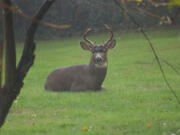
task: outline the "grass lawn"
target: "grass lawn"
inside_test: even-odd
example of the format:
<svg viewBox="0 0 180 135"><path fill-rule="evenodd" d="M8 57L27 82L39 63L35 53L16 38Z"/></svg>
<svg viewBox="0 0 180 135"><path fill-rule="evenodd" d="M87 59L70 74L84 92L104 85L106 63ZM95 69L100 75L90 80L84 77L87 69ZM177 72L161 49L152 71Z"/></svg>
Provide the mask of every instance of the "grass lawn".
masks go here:
<svg viewBox="0 0 180 135"><path fill-rule="evenodd" d="M109 62L107 75L103 85L106 89L99 92L63 92L59 93L49 92L44 90L44 83L47 76L54 69L65 66L85 63L89 63L90 53L82 50L79 45L82 38L63 39L47 41L37 41L36 58L34 66L32 67L25 80L25 84L18 98L14 103L8 116L5 124L0 131L0 135L172 135L170 134L180 135L180 106L177 102L172 94L165 84L151 50L147 42L141 34L135 33L120 34L116 33L114 38L118 41L116 47L108 52L108 58ZM170 63L180 72L180 30L162 30L149 32L151 39L160 58L166 59ZM162 62L163 67L170 83L175 90L180 98L180 77L168 66ZM89 38L98 43L102 42L108 38L108 35L97 35ZM22 44L17 47L17 54L19 59L22 49Z"/></svg>

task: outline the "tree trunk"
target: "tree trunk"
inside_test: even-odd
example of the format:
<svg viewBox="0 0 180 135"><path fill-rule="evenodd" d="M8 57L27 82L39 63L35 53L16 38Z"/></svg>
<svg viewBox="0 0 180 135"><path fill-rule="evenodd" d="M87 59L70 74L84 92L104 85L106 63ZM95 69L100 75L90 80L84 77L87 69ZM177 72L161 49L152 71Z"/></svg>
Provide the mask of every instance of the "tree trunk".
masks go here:
<svg viewBox="0 0 180 135"><path fill-rule="evenodd" d="M11 102L12 102L12 98L8 98L10 97L12 97L13 93L14 90L11 88L14 88L16 76L16 60L15 43L14 35L13 20L13 16L12 12L8 9L7 8L3 8L3 40L5 47L5 60L6 58L5 65L5 86L0 91L0 127L1 125L1 124L4 120L4 118L3 118L7 112ZM11 6L11 0L2 0L2 2L10 6ZM8 94L8 97L7 96ZM6 113L3 113L4 112Z"/></svg>
<svg viewBox="0 0 180 135"><path fill-rule="evenodd" d="M5 60L6 58L5 65L5 82L6 90L10 91L9 90L14 87L16 75L16 57L15 42L14 35L13 20L13 16L12 12L8 9L4 8L3 11L3 40L5 47ZM3 0L3 2L10 6L11 6L11 0Z"/></svg>
<svg viewBox="0 0 180 135"><path fill-rule="evenodd" d="M42 6L33 19L31 24L27 32L25 42L23 53L17 68L16 70L15 44L14 37L13 24L13 20L12 11L11 11L7 9L3 9L3 19L4 37L4 41L6 48L6 69L7 67L5 74L5 84L3 88L0 88L0 127L3 125L6 117L13 102L16 98L20 92L20 88L21 89L23 85L23 81L26 75L30 68L33 64L35 56L34 53L35 48L34 37L35 34L39 24L41 20L45 14L51 6L55 0L46 0ZM6 4L11 5L11 0L1 0Z"/></svg>

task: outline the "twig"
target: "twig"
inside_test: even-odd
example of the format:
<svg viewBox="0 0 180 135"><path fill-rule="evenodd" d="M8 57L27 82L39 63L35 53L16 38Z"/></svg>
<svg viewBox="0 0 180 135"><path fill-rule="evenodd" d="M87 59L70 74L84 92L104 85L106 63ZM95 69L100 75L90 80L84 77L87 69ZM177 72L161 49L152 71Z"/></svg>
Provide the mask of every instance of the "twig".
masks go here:
<svg viewBox="0 0 180 135"><path fill-rule="evenodd" d="M27 19L27 20L34 21L37 23L40 23L46 26L47 26L58 29L66 29L71 27L72 26L68 24L64 25L59 25L48 22L44 22L35 18L33 18L27 14L26 14L19 9L16 8L12 6L10 6L7 4L1 1L0 2L0 6L1 6L12 11L13 12L14 12L19 15Z"/></svg>
<svg viewBox="0 0 180 135"><path fill-rule="evenodd" d="M140 26L134 18L134 17L131 16L128 12L127 10L127 13L127 14L132 22L135 24L144 36L145 38L148 42L150 47L157 62L160 70L162 74L164 80L166 84L170 90L172 94L173 94L176 99L179 105L180 103L180 101L174 90L171 86L168 80L167 79L167 78L161 64L158 56L153 45L150 40L149 37L146 33L142 27L143 26ZM114 1L118 7L122 9L124 13L125 11L126 13L126 11L120 4L117 0L114 0Z"/></svg>
<svg viewBox="0 0 180 135"><path fill-rule="evenodd" d="M133 7L139 11L148 15L152 17L157 19L161 19L162 17L153 13L149 11L147 11L143 9L136 6L131 6Z"/></svg>
<svg viewBox="0 0 180 135"><path fill-rule="evenodd" d="M162 58L160 58L162 61L170 67L171 67L172 71L173 69L175 73L176 71L176 75L177 73L180 77L180 72L171 64L166 60Z"/></svg>

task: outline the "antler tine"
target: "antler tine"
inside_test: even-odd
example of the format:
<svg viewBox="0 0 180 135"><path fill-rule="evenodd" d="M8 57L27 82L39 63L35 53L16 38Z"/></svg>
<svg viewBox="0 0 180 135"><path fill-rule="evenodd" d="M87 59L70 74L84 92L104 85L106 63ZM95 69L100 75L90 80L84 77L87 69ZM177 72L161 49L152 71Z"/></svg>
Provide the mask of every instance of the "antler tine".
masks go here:
<svg viewBox="0 0 180 135"><path fill-rule="evenodd" d="M104 24L104 25L109 32L110 36L110 39L105 42L104 45L108 44L111 40L112 42L113 34L112 29L106 24Z"/></svg>
<svg viewBox="0 0 180 135"><path fill-rule="evenodd" d="M90 44L92 46L96 45L91 41L87 39L87 34L90 30L91 32L91 28L87 28L84 34L84 40Z"/></svg>

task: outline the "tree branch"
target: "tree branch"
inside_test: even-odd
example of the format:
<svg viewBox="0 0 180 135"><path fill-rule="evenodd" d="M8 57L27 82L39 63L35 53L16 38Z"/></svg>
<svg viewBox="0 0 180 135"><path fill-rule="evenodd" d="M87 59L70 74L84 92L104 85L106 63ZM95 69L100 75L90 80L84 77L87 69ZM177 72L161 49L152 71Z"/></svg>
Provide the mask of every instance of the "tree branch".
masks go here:
<svg viewBox="0 0 180 135"><path fill-rule="evenodd" d="M34 17L34 18L29 28L28 28L25 40L24 48L22 57L21 58L17 68L17 73L18 75L16 81L16 85L17 89L21 88L23 85L23 80L30 68L33 64L35 56L34 54L35 48L36 44L35 46L34 38L36 31L39 25L40 24L36 21L34 20L42 20L43 17L55 0L46 0L46 1Z"/></svg>
<svg viewBox="0 0 180 135"><path fill-rule="evenodd" d="M180 100L176 93L170 84L169 81L168 81L163 68L160 61L158 56L152 43L149 38L149 37L142 27L141 26L134 18L135 17L131 16L127 11L127 14L133 23L136 25L143 35L148 42L151 49L156 60L158 65L163 78L165 83L168 87L171 92L176 99L179 105L180 105ZM124 11L122 12L126 12L125 8L124 10L123 8L117 0L113 0L118 7Z"/></svg>

